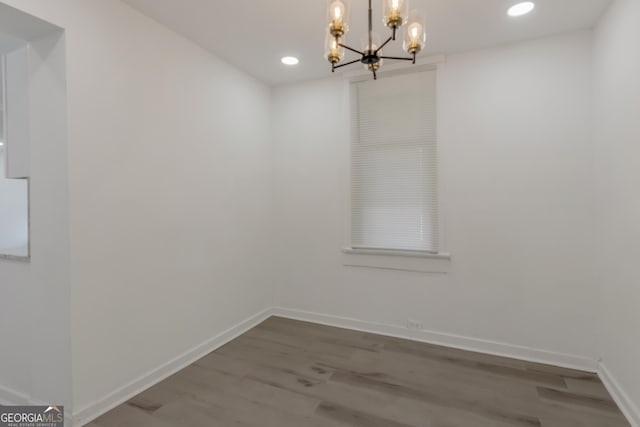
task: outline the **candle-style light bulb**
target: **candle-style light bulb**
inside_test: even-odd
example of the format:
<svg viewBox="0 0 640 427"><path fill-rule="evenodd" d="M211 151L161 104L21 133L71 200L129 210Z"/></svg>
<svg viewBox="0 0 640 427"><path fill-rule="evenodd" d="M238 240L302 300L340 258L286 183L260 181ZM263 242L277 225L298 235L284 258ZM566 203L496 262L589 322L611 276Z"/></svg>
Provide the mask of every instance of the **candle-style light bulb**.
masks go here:
<svg viewBox="0 0 640 427"><path fill-rule="evenodd" d="M424 30L424 26L421 18L416 14L412 14L405 33L404 48L408 53L414 55L420 52L424 45L426 38Z"/></svg>
<svg viewBox="0 0 640 427"><path fill-rule="evenodd" d="M343 58L345 53L343 48L339 44L339 40L334 37L328 32L325 45L325 57L330 63L335 64L339 63Z"/></svg>
<svg viewBox="0 0 640 427"><path fill-rule="evenodd" d="M341 22L344 14L344 6L341 2L337 1L332 4L333 20Z"/></svg>
<svg viewBox="0 0 640 427"><path fill-rule="evenodd" d="M422 33L422 27L419 23L415 23L410 26L410 37L412 41L417 41L421 35Z"/></svg>
<svg viewBox="0 0 640 427"><path fill-rule="evenodd" d="M383 21L385 25L392 29L396 29L402 26L405 21L408 14L407 12L408 8L408 0L383 0Z"/></svg>
<svg viewBox="0 0 640 427"><path fill-rule="evenodd" d="M348 4L343 0L329 0L328 9L329 31L335 37L342 37L348 29L347 25L348 17Z"/></svg>

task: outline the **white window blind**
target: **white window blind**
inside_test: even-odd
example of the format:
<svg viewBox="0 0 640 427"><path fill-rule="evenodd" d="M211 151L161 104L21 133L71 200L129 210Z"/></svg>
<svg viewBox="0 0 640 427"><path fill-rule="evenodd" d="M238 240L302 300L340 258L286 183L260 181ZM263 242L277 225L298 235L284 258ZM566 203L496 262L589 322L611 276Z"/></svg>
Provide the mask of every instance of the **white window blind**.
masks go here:
<svg viewBox="0 0 640 427"><path fill-rule="evenodd" d="M428 71L354 83L352 158L352 207L351 236L353 249L375 249L438 252L437 142L436 137L436 71Z"/></svg>

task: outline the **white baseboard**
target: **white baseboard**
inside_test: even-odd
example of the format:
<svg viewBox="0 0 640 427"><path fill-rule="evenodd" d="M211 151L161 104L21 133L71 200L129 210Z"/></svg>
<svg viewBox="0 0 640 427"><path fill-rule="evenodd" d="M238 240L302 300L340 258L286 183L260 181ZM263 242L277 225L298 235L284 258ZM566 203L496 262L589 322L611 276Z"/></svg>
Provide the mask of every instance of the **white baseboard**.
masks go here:
<svg viewBox="0 0 640 427"><path fill-rule="evenodd" d="M598 373L602 381L614 400L629 422L632 427L640 427L640 409L630 398L620 385L616 378L612 374L605 364L601 362L599 366L599 371Z"/></svg>
<svg viewBox="0 0 640 427"><path fill-rule="evenodd" d="M272 315L317 323L321 324L407 339L470 351L478 352L532 362L596 373L598 369L597 361L586 357L547 351L521 346L437 332L422 330L410 330L400 326L377 323L342 317L286 308L273 308Z"/></svg>
<svg viewBox="0 0 640 427"><path fill-rule="evenodd" d="M83 426L147 389L186 367L249 330L271 316L271 310L267 309L241 322L201 344L189 350L172 360L150 371L146 374L125 385L102 398L75 412L72 419L72 425L76 427Z"/></svg>
<svg viewBox="0 0 640 427"><path fill-rule="evenodd" d="M23 393L18 392L0 385L0 405L8 406L17 405L24 405L29 404L30 400L29 396Z"/></svg>

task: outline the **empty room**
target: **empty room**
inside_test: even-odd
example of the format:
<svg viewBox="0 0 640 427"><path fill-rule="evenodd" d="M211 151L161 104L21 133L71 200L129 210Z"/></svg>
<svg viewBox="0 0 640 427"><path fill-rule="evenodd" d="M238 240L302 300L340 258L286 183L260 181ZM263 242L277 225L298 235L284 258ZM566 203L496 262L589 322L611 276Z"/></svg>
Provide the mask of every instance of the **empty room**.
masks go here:
<svg viewBox="0 0 640 427"><path fill-rule="evenodd" d="M0 427L640 427L640 0L0 0Z"/></svg>

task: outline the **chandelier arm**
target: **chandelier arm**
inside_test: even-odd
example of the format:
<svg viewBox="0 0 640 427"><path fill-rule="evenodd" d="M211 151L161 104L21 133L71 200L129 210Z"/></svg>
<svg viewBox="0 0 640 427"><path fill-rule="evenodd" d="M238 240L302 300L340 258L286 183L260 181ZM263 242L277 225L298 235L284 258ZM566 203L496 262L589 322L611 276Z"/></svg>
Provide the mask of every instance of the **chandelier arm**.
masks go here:
<svg viewBox="0 0 640 427"><path fill-rule="evenodd" d="M355 59L357 60L350 61L350 62L334 66L334 69L336 69L350 65L360 62L360 59Z"/></svg>
<svg viewBox="0 0 640 427"><path fill-rule="evenodd" d="M373 74L374 78L374 80L377 80L377 73L375 69L372 69Z"/></svg>
<svg viewBox="0 0 640 427"><path fill-rule="evenodd" d="M380 56L381 59L401 60L414 61L414 58L412 57L394 57L384 56Z"/></svg>
<svg viewBox="0 0 640 427"><path fill-rule="evenodd" d="M387 44L393 40L393 37L389 37L374 53L376 56L379 52L379 51L383 49Z"/></svg>
<svg viewBox="0 0 640 427"><path fill-rule="evenodd" d="M345 45L341 43L338 43L339 46L351 51L358 54L362 56L364 56L364 53L362 52Z"/></svg>

